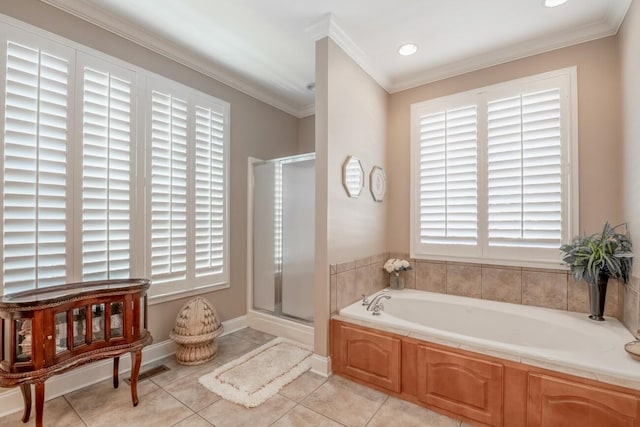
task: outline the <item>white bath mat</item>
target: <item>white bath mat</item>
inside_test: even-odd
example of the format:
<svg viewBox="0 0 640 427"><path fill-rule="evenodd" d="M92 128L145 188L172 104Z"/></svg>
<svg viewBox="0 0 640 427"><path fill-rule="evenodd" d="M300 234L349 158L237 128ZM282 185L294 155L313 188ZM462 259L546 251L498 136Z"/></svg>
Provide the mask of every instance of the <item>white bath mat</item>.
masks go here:
<svg viewBox="0 0 640 427"><path fill-rule="evenodd" d="M208 389L225 399L249 408L259 405L278 392L282 387L295 379L310 368L312 351L302 345L283 338L277 338L264 345L230 362L199 378L199 382Z"/></svg>

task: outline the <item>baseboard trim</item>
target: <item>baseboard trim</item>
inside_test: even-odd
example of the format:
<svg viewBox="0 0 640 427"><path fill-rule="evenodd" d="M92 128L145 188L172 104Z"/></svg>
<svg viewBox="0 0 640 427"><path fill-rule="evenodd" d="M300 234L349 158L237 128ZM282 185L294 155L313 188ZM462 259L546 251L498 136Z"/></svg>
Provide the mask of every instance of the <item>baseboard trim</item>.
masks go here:
<svg viewBox="0 0 640 427"><path fill-rule="evenodd" d="M60 375L53 376L46 382L45 391L45 400L50 400L90 385L112 377L113 371L112 359L105 359L75 369ZM143 367L175 353L176 349L175 343L169 339L161 342L152 344L143 349ZM23 406L22 396L19 388L13 388L0 394L0 417L22 410ZM245 315L222 322L224 329L223 336L247 327L247 316ZM119 370L119 376L122 380L131 369L131 362L129 352L120 357ZM35 416L35 406L32 406L32 417Z"/></svg>
<svg viewBox="0 0 640 427"><path fill-rule="evenodd" d="M249 326L247 318L247 315L245 315L230 319L222 322L224 329L222 336L232 333L245 328Z"/></svg>
<svg viewBox="0 0 640 427"><path fill-rule="evenodd" d="M251 310L247 313L247 325L252 328L260 331L293 340L309 346L313 349L314 341L314 330L312 326L305 325L285 319Z"/></svg>
<svg viewBox="0 0 640 427"><path fill-rule="evenodd" d="M322 356L317 354L313 354L311 360L311 371L315 373L324 377L329 377L331 374L331 361L330 357Z"/></svg>

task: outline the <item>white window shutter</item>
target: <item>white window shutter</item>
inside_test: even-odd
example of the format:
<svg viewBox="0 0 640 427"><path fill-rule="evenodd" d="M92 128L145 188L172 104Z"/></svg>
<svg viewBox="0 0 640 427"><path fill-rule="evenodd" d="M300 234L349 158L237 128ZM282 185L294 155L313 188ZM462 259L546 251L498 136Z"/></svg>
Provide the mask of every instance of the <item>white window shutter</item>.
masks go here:
<svg viewBox="0 0 640 427"><path fill-rule="evenodd" d="M560 89L551 89L488 102L488 240L490 246L508 246L536 248L559 248L562 238L562 175L561 110Z"/></svg>
<svg viewBox="0 0 640 427"><path fill-rule="evenodd" d="M66 282L67 184L67 155L69 78L70 60L40 49L30 47L8 40L6 57L3 179L3 277L4 293L12 292L60 284Z"/></svg>
<svg viewBox="0 0 640 427"><path fill-rule="evenodd" d="M225 266L225 185L225 134L227 125L224 110L196 105L195 110L195 269L196 277L214 274L221 274Z"/></svg>
<svg viewBox="0 0 640 427"><path fill-rule="evenodd" d="M477 153L477 109L475 105L419 115L419 184L419 231L421 244L476 245L478 240L478 202L477 198L478 188Z"/></svg>
<svg viewBox="0 0 640 427"><path fill-rule="evenodd" d="M151 199L151 272L153 281L165 281L184 278L186 276L187 262L187 138L188 120L187 101L163 92L154 90L151 94Z"/></svg>
<svg viewBox="0 0 640 427"><path fill-rule="evenodd" d="M83 67L83 110L82 114L83 126L82 179L82 262L83 280L92 280L125 278L130 276L130 245L131 235L130 231L131 165L131 128L132 124L131 97L131 82L106 71Z"/></svg>

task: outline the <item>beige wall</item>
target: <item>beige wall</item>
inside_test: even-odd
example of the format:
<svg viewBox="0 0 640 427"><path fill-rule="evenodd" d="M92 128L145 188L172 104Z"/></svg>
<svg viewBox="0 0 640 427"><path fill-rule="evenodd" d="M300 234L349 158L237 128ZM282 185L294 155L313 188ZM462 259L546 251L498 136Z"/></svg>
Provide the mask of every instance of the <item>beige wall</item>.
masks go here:
<svg viewBox="0 0 640 427"><path fill-rule="evenodd" d="M374 202L369 191L368 176L373 165L385 166L387 106L387 93L344 52L333 40L324 38L316 44L316 165L317 169L316 200L318 214L316 230L317 243L315 287L316 291L315 330L315 352L326 356L328 349L328 317L330 312L328 264L368 257L386 251L386 208L388 204ZM342 185L342 164L349 155L359 157L365 170L365 186L359 198L348 198Z"/></svg>
<svg viewBox="0 0 640 427"><path fill-rule="evenodd" d="M632 3L621 28L619 35L622 90L622 115L623 119L622 146L624 172L623 199L624 219L629 223L633 242L640 248L640 109L640 2L636 1ZM635 275L640 276L638 266L636 261Z"/></svg>
<svg viewBox="0 0 640 427"><path fill-rule="evenodd" d="M386 167L387 101L388 94L367 74L336 44L330 39L328 53L329 80L328 91L328 253L330 263L338 263L387 251L386 228L386 209L389 203L387 198L384 203L374 202L369 189L369 174L373 166ZM349 154L360 159L365 172L365 185L359 198L348 198L342 184L342 166Z"/></svg>
<svg viewBox="0 0 640 427"><path fill-rule="evenodd" d="M315 115L312 115L299 119L298 124L298 153L302 154L306 153L310 153L315 151Z"/></svg>
<svg viewBox="0 0 640 427"><path fill-rule="evenodd" d="M230 179L230 263L231 273L230 288L210 293L205 295L216 307L223 321L246 314L247 198L247 156L265 159L297 154L298 148L298 119L221 83L104 30L36 0L0 1L0 12L126 61L224 100L231 103ZM156 342L167 339L179 309L187 299L150 306L150 328Z"/></svg>
<svg viewBox="0 0 640 427"><path fill-rule="evenodd" d="M328 161L328 122L329 116L328 112L329 60L329 39L325 38L316 42L316 80L315 113L316 189L316 212L315 243L316 247L315 258L314 285L314 351L321 356L328 356L329 322L329 312L330 308L329 295L328 229L327 209L328 199L328 173L330 169Z"/></svg>
<svg viewBox="0 0 640 427"><path fill-rule="evenodd" d="M389 211L388 224L389 252L409 252L410 217L409 208L410 161L410 105L413 103L565 67L577 66L578 86L579 153L580 183L579 230L591 233L599 230L606 220L615 223L623 221L621 197L621 171L620 92L618 58L618 46L616 37L610 37L510 62L447 79L390 95L387 158L388 184L388 204L394 208Z"/></svg>
<svg viewBox="0 0 640 427"><path fill-rule="evenodd" d="M640 2L634 1L631 6L619 31L618 38L620 53L620 73L622 85L622 146L623 178L622 193L624 220L629 224L632 240L635 244L636 248L640 247L640 101ZM636 336L640 336L640 270L638 266L638 249L636 249L635 267L630 285L624 287L623 314L623 322Z"/></svg>

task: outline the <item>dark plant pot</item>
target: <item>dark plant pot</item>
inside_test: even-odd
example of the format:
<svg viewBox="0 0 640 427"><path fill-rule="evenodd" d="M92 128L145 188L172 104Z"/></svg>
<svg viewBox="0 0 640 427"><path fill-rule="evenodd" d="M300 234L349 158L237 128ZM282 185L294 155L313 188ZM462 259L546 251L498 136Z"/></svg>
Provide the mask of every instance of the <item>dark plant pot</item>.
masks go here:
<svg viewBox="0 0 640 427"><path fill-rule="evenodd" d="M603 321L605 320L603 316L606 298L606 294L609 276L605 274L600 274L596 284L590 283L588 285L589 290L590 310L589 318L598 321Z"/></svg>

